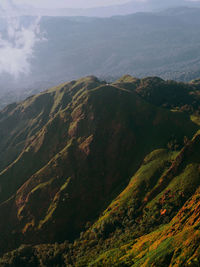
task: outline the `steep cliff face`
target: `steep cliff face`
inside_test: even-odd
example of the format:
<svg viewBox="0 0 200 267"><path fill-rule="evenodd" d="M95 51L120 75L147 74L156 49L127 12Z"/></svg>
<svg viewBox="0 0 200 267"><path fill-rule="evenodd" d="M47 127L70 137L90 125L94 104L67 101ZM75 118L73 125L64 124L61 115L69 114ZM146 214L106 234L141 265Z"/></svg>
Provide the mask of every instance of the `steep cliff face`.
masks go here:
<svg viewBox="0 0 200 267"><path fill-rule="evenodd" d="M183 203L194 191L194 187L198 185L197 173L197 164L191 167L185 158L192 145L198 137L186 145L180 153L166 150L168 144L176 138L177 148L183 146L184 135L190 139L199 128L184 114L179 112L175 113L150 104L140 97L136 91L132 89L138 87L138 80L133 78L128 81L128 87L123 81L108 85L94 77L89 77L67 83L30 98L23 102L9 106L0 113L1 152L0 195L0 212L2 216L0 222L0 253L16 248L21 244L34 244L60 242L67 240L72 241L80 235L88 221L96 221L96 226L85 232L85 235L94 235L94 228L100 239L109 239L111 233L115 233L117 225L128 229L128 225L135 225L135 237L148 233L157 226L165 222L165 213L171 219L182 205L178 204L168 209L157 200L156 204L154 202L161 193L166 200L171 194L178 196L175 201ZM181 192L172 192L167 188L181 171L195 173L194 186L190 188L188 183ZM103 217L97 219L100 213L119 195L104 213ZM159 205L155 218L151 211ZM130 181L131 177L143 162L142 166ZM119 223L118 217L124 220L124 223ZM145 158L145 156L156 149L157 150ZM128 212L133 218L129 221ZM109 222L114 221L116 225Z"/></svg>

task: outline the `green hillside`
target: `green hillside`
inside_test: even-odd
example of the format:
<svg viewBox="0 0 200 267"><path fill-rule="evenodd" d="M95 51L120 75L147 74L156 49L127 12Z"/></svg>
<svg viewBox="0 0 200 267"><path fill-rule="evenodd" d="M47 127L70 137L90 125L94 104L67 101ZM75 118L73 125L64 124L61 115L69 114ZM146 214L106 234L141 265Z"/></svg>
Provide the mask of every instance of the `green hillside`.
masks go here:
<svg viewBox="0 0 200 267"><path fill-rule="evenodd" d="M188 238L188 242L193 242L192 234L197 235L194 230L198 221L197 207L189 203L197 196L200 183L199 175L199 151L200 147L198 129L199 92L198 81L187 84L166 81L155 77L137 79L130 76L124 76L112 84L101 82L95 77L90 76L76 81L66 83L29 98L23 102L7 106L0 114L0 157L4 160L0 161L0 212L2 216L0 222L0 252L2 256L0 266L143 266L149 266L150 262L156 266L169 266L172 259L181 261L175 253L177 246L181 248L184 237L184 229L180 228L178 217L188 218L186 212L194 215L194 226L190 227L191 234ZM168 233L173 226L174 230L169 239ZM173 255L167 263L168 254ZM190 255L195 258L193 251L189 251ZM189 261L190 257L186 255L184 260ZM177 241L171 247L172 239ZM187 104L190 109L183 108Z"/></svg>

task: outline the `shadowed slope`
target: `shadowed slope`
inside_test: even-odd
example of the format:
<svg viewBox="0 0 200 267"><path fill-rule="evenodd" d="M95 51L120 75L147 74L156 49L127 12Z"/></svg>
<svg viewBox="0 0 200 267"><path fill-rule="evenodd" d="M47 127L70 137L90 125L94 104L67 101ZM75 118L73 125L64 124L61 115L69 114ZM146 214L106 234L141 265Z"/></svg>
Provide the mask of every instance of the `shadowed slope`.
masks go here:
<svg viewBox="0 0 200 267"><path fill-rule="evenodd" d="M100 217L74 244L72 251L66 253L67 257L66 265L71 263L77 266L83 266L87 265L92 266L198 266L200 257L199 242L200 235L199 230L199 224L200 220L199 211L199 197L200 175L199 167L200 159L199 155L200 147L200 137L198 133L180 152L170 152L163 149L154 151L145 158L143 164L133 177L127 187L108 207ZM82 254L83 249L86 253ZM76 255L74 259L73 254Z"/></svg>
<svg viewBox="0 0 200 267"><path fill-rule="evenodd" d="M8 149L6 161L8 166L0 173L0 184L1 188L0 199L0 212L2 216L0 223L1 238L0 242L1 252L14 248L23 243L37 244L47 242L63 241L67 239L72 241L80 234L88 220L94 221L103 209L127 186L130 178L139 166L146 155L155 149L166 147L171 137L175 136L178 142L182 143L185 135L190 138L197 130L197 126L189 120L187 116L181 113L174 113L164 109L156 107L146 102L132 90L127 89L101 83L94 77L89 77L84 79L65 84L60 87L49 90L37 96L32 97L19 104L4 110L1 114L2 130L8 123L10 135L4 136L4 140L10 144ZM140 183L142 198L144 190L150 192L156 182L153 177L153 184L149 180L149 186ZM10 142L15 137L18 144ZM17 121L22 117L22 121L19 125ZM14 159L10 163L10 153ZM10 127L9 119L14 121ZM17 139L19 130L22 135Z"/></svg>

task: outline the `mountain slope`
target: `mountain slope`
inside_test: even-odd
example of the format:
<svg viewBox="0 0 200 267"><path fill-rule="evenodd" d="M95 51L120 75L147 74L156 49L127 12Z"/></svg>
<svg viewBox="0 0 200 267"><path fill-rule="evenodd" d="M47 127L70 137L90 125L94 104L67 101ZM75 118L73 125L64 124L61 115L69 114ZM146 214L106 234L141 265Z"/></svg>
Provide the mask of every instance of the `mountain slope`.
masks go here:
<svg viewBox="0 0 200 267"><path fill-rule="evenodd" d="M200 179L199 162L200 136L198 132L192 139L186 143L184 147L180 152L163 149L156 150L146 156L141 166L135 174L126 188L122 192L108 207L100 216L99 219L84 232L80 236L73 244L69 244L67 241L62 244L42 245L35 246L24 245L11 253L5 254L0 261L1 266L16 266L21 264L32 266L149 266L198 266L199 262L199 236L200 238L199 225L200 220L199 213L199 191Z"/></svg>
<svg viewBox="0 0 200 267"><path fill-rule="evenodd" d="M192 81L188 83L177 82L170 80L166 81L158 77L147 77L142 79L138 79L133 77L129 75L125 75L119 79L113 84L121 88L126 88L130 90L134 91L140 96L148 102L152 104L157 106L166 108L175 111L179 111L184 112L188 114L195 115L199 115L200 99L200 84L198 79Z"/></svg>
<svg viewBox="0 0 200 267"><path fill-rule="evenodd" d="M148 103L144 100L133 90L119 87L117 83L108 85L94 77L89 77L64 84L40 94L29 98L22 103L10 105L0 113L1 152L5 157L1 164L0 183L0 211L3 216L0 222L1 239L0 244L1 252L7 251L18 246L23 243L30 243L35 244L68 240L73 241L84 228L87 221L94 221L100 213L110 202L128 183L130 178L139 166L146 155L155 149L166 147L169 142L174 142L174 137L180 147L183 143L184 136L191 138L198 128L185 114L171 112ZM133 79L132 86L136 87L138 81Z"/></svg>
<svg viewBox="0 0 200 267"><path fill-rule="evenodd" d="M199 161L200 137L198 133L179 153L175 152L168 152L165 150L156 150L146 157L141 167L132 178L128 186L111 204L105 211L96 223L86 232L74 246L74 251L76 266L83 266L88 262L92 266L191 266L188 264L198 264L193 266L198 266L199 252L198 248L199 244L199 194L200 177L199 166ZM94 244L91 248L90 240L94 240ZM87 253L81 254L83 248ZM89 241L84 243L85 239ZM70 263L70 257L68 259Z"/></svg>
<svg viewBox="0 0 200 267"><path fill-rule="evenodd" d="M81 233L80 238L76 240L72 245L67 242L60 244L32 246L21 246L19 249L4 255L0 262L4 266L8 266L5 264L30 264L30 266L132 266L199 266L200 255L199 242L200 235L199 228L200 219L199 214L199 191L200 179L199 162L200 136L198 132L191 140L187 142L181 151L171 151L164 149L156 150L146 156L141 166L132 178L128 185L108 207L100 216L98 220L85 231Z"/></svg>

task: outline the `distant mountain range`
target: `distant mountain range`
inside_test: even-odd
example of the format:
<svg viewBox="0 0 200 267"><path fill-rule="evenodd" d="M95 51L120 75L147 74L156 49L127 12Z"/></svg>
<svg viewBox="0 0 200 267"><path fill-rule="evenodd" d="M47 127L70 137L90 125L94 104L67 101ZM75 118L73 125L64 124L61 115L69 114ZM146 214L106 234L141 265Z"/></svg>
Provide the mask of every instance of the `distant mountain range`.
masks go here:
<svg viewBox="0 0 200 267"><path fill-rule="evenodd" d="M23 98L23 90L36 91L44 89L66 80L75 79L79 77L92 74L104 79L113 80L120 76L124 73L128 73L138 77L149 75L158 75L166 79L173 79L187 81L200 77L200 9L196 8L185 8L181 7L154 13L140 13L123 16L117 16L110 18L68 17L43 17L40 22L40 27L47 40L36 45L34 49L34 56L31 60L31 74L27 76L22 76L17 80L6 74L0 75L1 91L2 102L6 103L6 95L2 96L2 94L9 91L20 90L20 94ZM3 19L1 19L0 27L3 28ZM23 20L27 23L29 16Z"/></svg>
<svg viewBox="0 0 200 267"><path fill-rule="evenodd" d="M184 7L200 7L200 3L198 2L193 2L189 1L179 0L173 1L175 0L166 1L154 0L150 0L145 2L135 1L131 1L125 4L121 5L112 6L106 7L91 8L83 9L60 9L54 10L46 9L35 10L36 14L38 12L39 14L47 16L78 16L99 17L108 17L120 15L125 15L134 13L139 12L154 12L163 10L163 9L183 6Z"/></svg>
<svg viewBox="0 0 200 267"><path fill-rule="evenodd" d="M165 1L156 0L140 1L132 0L127 3L123 4L92 8L73 8L51 9L47 9L49 8L44 9L34 8L28 5L22 6L16 6L14 7L19 15L26 15L57 16L77 16L98 17L107 17L119 15L125 15L134 13L139 12L151 12L160 11L167 8L178 7L200 7L200 1L175 0L171 0ZM0 16L4 16L4 12L0 10Z"/></svg>
<svg viewBox="0 0 200 267"><path fill-rule="evenodd" d="M31 73L28 75L21 75L18 80L8 74L2 73L0 76L0 108L11 102L21 100L30 95L46 89L59 83L69 80L92 74L97 76L103 80L113 81L125 73L140 77L156 75L166 79L173 79L181 81L188 81L200 77L200 8L193 8L180 7L176 8L170 8L163 11L152 13L139 13L123 16L117 16L110 18L74 17L42 17L40 23L41 30L44 34L46 41L35 44L33 58L29 61L31 65ZM1 17L0 30L2 33L5 29L5 21ZM25 17L21 17L21 22L26 23L32 19L29 15Z"/></svg>

